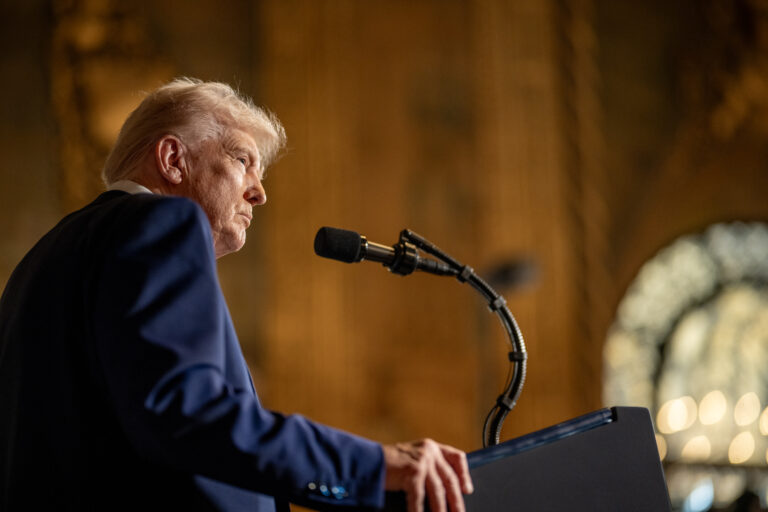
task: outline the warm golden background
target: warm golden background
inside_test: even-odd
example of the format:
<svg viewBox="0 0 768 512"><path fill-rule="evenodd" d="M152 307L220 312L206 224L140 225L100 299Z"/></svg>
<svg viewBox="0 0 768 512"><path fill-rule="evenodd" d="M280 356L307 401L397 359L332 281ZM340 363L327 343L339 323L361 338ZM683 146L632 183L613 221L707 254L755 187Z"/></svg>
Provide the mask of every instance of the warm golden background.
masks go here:
<svg viewBox="0 0 768 512"><path fill-rule="evenodd" d="M386 442L428 436L470 451L480 447L482 420L501 389L507 368L505 338L498 323L470 288L426 274L399 278L372 264L347 265L317 258L312 251L313 234L323 224L353 229L380 243L394 243L401 228L412 228L483 275L504 263L527 262L536 268L532 281L500 288L520 324L529 352L528 378L517 408L508 416L503 438L510 438L603 407L602 396L603 345L618 304L642 263L675 238L725 220L768 220L768 16L764 1L632 0L229 0L225 1L7 0L0 2L0 286L33 243L65 213L86 203L100 191L97 173L124 117L141 100L141 93L179 75L230 82L278 115L288 132L288 151L268 174L268 205L257 210L246 249L220 261L220 278L261 397L270 408L297 413Z"/></svg>

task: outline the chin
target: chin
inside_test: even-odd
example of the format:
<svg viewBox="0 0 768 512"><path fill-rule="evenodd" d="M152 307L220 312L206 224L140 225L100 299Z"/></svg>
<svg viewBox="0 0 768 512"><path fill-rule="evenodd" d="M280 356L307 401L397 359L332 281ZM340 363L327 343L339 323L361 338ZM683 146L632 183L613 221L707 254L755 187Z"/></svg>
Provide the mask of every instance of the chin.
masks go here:
<svg viewBox="0 0 768 512"><path fill-rule="evenodd" d="M240 250L244 247L246 240L246 236L244 231L240 236L234 239L232 244L231 247L231 251L229 252L236 252Z"/></svg>
<svg viewBox="0 0 768 512"><path fill-rule="evenodd" d="M215 253L217 258L239 251L245 244L246 238L244 233L220 239L219 242L214 244Z"/></svg>

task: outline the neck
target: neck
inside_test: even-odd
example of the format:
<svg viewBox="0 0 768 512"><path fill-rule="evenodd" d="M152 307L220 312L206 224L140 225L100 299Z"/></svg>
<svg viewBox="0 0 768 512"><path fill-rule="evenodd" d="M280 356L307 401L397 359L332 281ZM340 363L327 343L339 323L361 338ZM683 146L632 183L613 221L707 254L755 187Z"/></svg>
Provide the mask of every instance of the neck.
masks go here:
<svg viewBox="0 0 768 512"><path fill-rule="evenodd" d="M141 169L128 175L124 179L132 181L149 189L153 194L164 195L174 195L174 193L167 181L162 179L157 173L147 172Z"/></svg>

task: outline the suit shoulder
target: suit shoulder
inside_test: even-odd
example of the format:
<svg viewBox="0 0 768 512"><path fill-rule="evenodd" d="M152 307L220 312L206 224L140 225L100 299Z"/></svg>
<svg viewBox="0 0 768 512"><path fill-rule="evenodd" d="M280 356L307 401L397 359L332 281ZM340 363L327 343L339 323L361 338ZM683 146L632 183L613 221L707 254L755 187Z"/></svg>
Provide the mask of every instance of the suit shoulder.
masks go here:
<svg viewBox="0 0 768 512"><path fill-rule="evenodd" d="M97 232L105 230L112 232L121 232L144 231L150 228L152 232L173 231L186 224L199 225L204 229L208 226L207 219L201 207L193 201L184 197L147 194L108 193L99 197L92 203L71 216L74 222L78 222L78 218L87 221L92 232Z"/></svg>
<svg viewBox="0 0 768 512"><path fill-rule="evenodd" d="M200 206L195 202L187 198L175 196L164 196L145 194L136 194L127 199L115 225L117 230L129 236L133 233L136 237L140 234L141 238L178 237L190 237L209 240L212 244L212 237L210 233L210 225L205 214Z"/></svg>
<svg viewBox="0 0 768 512"><path fill-rule="evenodd" d="M119 217L128 220L160 220L165 219L179 221L194 219L204 219L205 215L201 207L195 202L185 197L148 194L129 194L119 198L113 205Z"/></svg>
<svg viewBox="0 0 768 512"><path fill-rule="evenodd" d="M212 252L213 242L209 222L200 205L185 197L144 194L134 194L116 193L115 195L101 196L82 212L90 225L88 230L98 240L97 244L109 251L131 251L150 252L165 250L172 253L184 248L197 253L205 253Z"/></svg>

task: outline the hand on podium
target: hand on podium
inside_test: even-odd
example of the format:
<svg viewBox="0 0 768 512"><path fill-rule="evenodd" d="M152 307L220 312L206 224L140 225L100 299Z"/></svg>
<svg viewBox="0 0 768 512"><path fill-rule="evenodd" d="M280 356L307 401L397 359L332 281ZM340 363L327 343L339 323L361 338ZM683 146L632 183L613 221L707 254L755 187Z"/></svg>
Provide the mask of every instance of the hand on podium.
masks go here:
<svg viewBox="0 0 768 512"><path fill-rule="evenodd" d="M425 498L427 498L431 512L466 512L462 493L469 494L474 492L465 453L455 448L440 444L430 439L383 446L386 470L385 487L387 491L405 491L408 512L423 512ZM450 508L446 509L446 501Z"/></svg>

